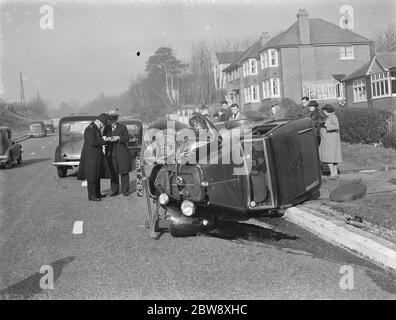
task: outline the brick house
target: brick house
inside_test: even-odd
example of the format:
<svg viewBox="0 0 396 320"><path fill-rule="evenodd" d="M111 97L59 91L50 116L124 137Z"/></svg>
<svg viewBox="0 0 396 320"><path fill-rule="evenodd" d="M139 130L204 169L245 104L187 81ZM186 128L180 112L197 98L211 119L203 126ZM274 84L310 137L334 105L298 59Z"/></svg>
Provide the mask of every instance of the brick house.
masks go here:
<svg viewBox="0 0 396 320"><path fill-rule="evenodd" d="M308 12L304 9L300 9L297 15L297 21L290 26L287 30L270 39L265 33L244 52L242 56L237 59L223 70L227 78L227 97L229 101L239 103L243 110L256 110L263 106L271 105L284 98L290 98L298 103L303 95L319 101L335 100L344 98L344 86L340 80L361 66L372 58L374 54L374 47L372 41L353 32L319 18L309 18Z"/></svg>
<svg viewBox="0 0 396 320"><path fill-rule="evenodd" d="M350 107L375 107L385 109L394 112L396 111L396 51L386 53L377 54L369 61L348 75L341 81L345 83L345 92L347 105Z"/></svg>

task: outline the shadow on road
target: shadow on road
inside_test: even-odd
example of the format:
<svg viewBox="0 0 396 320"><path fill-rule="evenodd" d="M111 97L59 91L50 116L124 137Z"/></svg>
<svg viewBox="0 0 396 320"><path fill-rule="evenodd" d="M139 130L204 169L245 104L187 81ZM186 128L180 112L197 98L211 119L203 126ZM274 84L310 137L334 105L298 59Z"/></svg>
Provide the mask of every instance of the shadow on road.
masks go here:
<svg viewBox="0 0 396 320"><path fill-rule="evenodd" d="M18 165L12 167L14 168L23 167L28 166L33 164L47 161L53 159L49 157L45 157L47 158L37 158L27 159L22 161L21 165Z"/></svg>
<svg viewBox="0 0 396 320"><path fill-rule="evenodd" d="M136 192L136 180L133 180L129 182L129 194ZM109 189L102 190L102 193L104 193L108 195L111 194L111 188L107 188ZM108 182L110 186L110 180L108 179L101 179L108 181ZM119 187L120 189L120 194L121 192L121 183Z"/></svg>
<svg viewBox="0 0 396 320"><path fill-rule="evenodd" d="M41 293L46 290L40 289L40 279L46 274L37 272L27 278L0 291L0 299L27 299L31 298L36 295ZM64 258L60 259L50 264L54 271L54 284L61 274L64 267L75 260L75 256L71 256Z"/></svg>
<svg viewBox="0 0 396 320"><path fill-rule="evenodd" d="M299 238L297 236L279 232L271 229L251 224L243 223L232 221L220 221L215 229L205 234L212 237L230 240L245 240L255 242L263 242L269 240L274 241L278 241L284 239L295 240Z"/></svg>

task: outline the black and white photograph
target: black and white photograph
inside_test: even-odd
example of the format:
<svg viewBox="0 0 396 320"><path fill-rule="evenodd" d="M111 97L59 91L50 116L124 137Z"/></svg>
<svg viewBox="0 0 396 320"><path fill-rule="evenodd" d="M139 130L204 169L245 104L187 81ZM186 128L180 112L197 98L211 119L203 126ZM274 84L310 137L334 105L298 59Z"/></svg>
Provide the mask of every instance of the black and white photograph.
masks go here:
<svg viewBox="0 0 396 320"><path fill-rule="evenodd" d="M0 301L19 300L123 300L140 302L132 312L144 319L219 317L252 317L259 301L288 300L396 300L396 1L390 0L34 0L0 0Z"/></svg>

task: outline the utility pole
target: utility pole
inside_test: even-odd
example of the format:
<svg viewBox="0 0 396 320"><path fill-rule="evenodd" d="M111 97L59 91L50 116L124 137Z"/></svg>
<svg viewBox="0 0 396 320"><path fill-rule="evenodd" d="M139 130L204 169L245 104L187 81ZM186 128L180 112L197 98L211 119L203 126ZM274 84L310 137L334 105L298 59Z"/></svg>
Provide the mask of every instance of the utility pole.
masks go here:
<svg viewBox="0 0 396 320"><path fill-rule="evenodd" d="M25 98L24 89L23 78L22 71L20 71L20 102L22 107L23 105L24 110L27 111L26 109Z"/></svg>

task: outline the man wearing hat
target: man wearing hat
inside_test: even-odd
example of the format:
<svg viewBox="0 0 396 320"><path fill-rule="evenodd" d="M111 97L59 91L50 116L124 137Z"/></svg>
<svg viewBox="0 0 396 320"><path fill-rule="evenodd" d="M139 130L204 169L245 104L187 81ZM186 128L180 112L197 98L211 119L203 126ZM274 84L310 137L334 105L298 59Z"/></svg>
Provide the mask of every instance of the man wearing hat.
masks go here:
<svg viewBox="0 0 396 320"><path fill-rule="evenodd" d="M307 116L309 118L313 121L315 132L317 138L318 144L319 145L321 140L320 135L320 128L322 123L323 123L325 116L322 111L318 108L318 104L317 101L313 100L308 103L309 112Z"/></svg>
<svg viewBox="0 0 396 320"><path fill-rule="evenodd" d="M102 131L108 120L108 116L102 112L85 130L84 133L84 142L81 154L77 178L80 180L87 180L88 198L91 201L99 201L106 195L102 195L100 189L100 178L104 177L104 158L102 148L105 143L105 141L102 136Z"/></svg>
<svg viewBox="0 0 396 320"><path fill-rule="evenodd" d="M128 143L130 136L126 126L118 122L118 114L109 114L109 127L106 131L106 139L108 142L106 154L107 154L110 166L111 176L111 192L110 197L120 194L119 176L121 176L121 191L124 196L128 196L129 192L129 173L132 169L132 161L130 152L128 148Z"/></svg>

